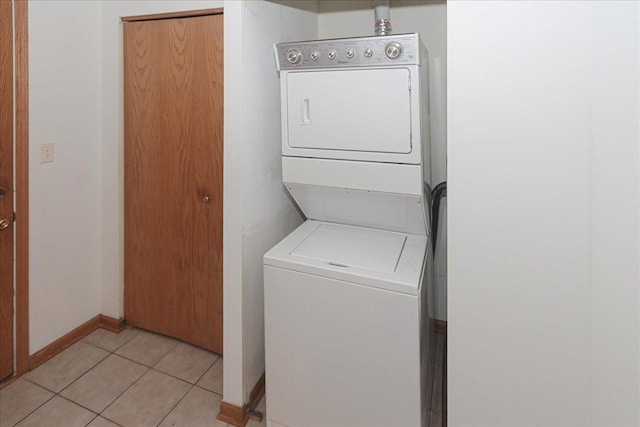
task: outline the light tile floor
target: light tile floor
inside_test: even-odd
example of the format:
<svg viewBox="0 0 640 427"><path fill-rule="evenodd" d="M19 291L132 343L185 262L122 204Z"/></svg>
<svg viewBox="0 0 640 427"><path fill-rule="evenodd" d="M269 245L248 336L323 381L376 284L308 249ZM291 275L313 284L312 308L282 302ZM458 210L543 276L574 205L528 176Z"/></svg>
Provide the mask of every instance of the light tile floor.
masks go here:
<svg viewBox="0 0 640 427"><path fill-rule="evenodd" d="M0 391L0 427L26 426L69 427L79 426L102 427L142 427L146 426L223 427L228 425L216 419L222 397L222 377L223 359L218 355L170 338L137 329L127 329L117 334L99 328L84 339ZM266 403L264 398L256 409L265 414ZM265 421L258 423L252 420L247 424L252 427L266 426Z"/></svg>

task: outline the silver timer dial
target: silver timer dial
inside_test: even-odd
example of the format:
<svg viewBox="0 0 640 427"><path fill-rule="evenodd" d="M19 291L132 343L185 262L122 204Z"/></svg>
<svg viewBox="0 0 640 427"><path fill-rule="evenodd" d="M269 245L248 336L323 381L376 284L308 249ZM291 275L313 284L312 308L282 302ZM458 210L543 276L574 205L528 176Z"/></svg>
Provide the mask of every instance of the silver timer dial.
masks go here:
<svg viewBox="0 0 640 427"><path fill-rule="evenodd" d="M299 63L302 59L302 54L300 50L295 48L294 48L287 50L287 61L291 64L295 64Z"/></svg>
<svg viewBox="0 0 640 427"><path fill-rule="evenodd" d="M385 50L386 56L390 59L396 59L401 56L403 49L401 44L397 42L391 42L386 45Z"/></svg>

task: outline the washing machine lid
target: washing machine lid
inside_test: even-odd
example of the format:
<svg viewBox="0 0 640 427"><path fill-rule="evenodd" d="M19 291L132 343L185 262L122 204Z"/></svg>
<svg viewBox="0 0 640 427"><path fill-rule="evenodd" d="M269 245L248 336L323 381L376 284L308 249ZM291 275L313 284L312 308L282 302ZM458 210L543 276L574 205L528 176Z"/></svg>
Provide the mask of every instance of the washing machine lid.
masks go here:
<svg viewBox="0 0 640 427"><path fill-rule="evenodd" d="M291 255L298 257L305 257L312 260L320 260L339 267L351 267L390 273L394 272L407 239L406 235L358 227L347 227L328 223L320 225L291 251Z"/></svg>
<svg viewBox="0 0 640 427"><path fill-rule="evenodd" d="M428 240L427 236L400 233L381 230L312 220L308 220L263 256L265 265L346 281L372 287L413 295L417 295L420 289Z"/></svg>

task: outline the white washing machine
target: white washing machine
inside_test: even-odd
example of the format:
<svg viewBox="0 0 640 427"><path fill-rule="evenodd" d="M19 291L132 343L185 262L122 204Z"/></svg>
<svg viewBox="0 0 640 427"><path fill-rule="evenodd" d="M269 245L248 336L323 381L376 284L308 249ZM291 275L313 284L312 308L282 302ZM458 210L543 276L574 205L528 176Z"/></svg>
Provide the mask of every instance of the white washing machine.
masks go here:
<svg viewBox="0 0 640 427"><path fill-rule="evenodd" d="M276 44L275 50L281 78L283 182L308 220L264 255L267 422L268 426L428 426L433 368L433 288L429 204L429 151L427 54L417 34Z"/></svg>

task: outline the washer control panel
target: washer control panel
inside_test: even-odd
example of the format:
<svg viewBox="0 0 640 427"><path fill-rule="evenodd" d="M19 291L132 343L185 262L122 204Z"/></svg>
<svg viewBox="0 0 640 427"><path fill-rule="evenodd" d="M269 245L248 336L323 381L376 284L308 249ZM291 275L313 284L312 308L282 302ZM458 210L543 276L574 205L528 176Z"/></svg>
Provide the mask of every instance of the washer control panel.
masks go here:
<svg viewBox="0 0 640 427"><path fill-rule="evenodd" d="M274 45L278 69L282 70L320 68L334 68L402 64L420 64L420 45L418 33L395 35L323 40L281 43Z"/></svg>

